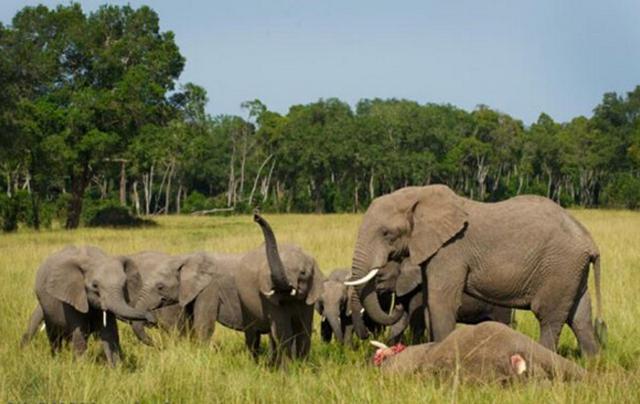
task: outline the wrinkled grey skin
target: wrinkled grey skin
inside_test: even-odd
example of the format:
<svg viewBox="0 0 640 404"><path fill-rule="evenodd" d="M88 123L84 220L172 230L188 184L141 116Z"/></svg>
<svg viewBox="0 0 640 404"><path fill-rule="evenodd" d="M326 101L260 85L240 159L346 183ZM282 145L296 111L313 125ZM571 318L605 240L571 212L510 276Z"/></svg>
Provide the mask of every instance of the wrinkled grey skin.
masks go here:
<svg viewBox="0 0 640 404"><path fill-rule="evenodd" d="M583 354L597 354L599 348L591 318L591 305L587 284L590 263L594 264L597 303L596 326L604 330L600 306L600 257L598 249L587 230L559 206L549 199L537 196L521 196L497 203L482 203L460 197L443 184L420 187L407 187L375 199L366 212L359 230L352 262L352 272L355 279L363 278L370 270L383 267L391 259L399 260L409 257L414 265L421 265L424 292L428 300L429 322L433 341L440 341L453 331L463 292L487 302L507 307L532 310L540 322L540 343L555 351L562 326L567 323L575 333ZM379 323L389 325L398 321L403 314L401 307L390 316L380 308L375 291L375 281L357 287L360 299L368 314Z"/></svg>
<svg viewBox="0 0 640 404"><path fill-rule="evenodd" d="M261 216L255 217L265 233L265 245L245 254L211 254L203 252L159 259L154 265L148 252L146 259L134 259L132 266L140 268L141 287L136 299L136 308L151 310L176 303L181 307L187 328L192 327L198 339L205 340L211 337L216 321L235 330L244 331L247 345L254 357L258 354L261 334L269 334L271 341L273 362L280 363L284 357L306 357L309 349L314 304L321 295L324 278L314 259L298 247L286 244L278 245L268 224ZM290 293L295 289L295 297ZM139 262L144 262L145 269Z"/></svg>
<svg viewBox="0 0 640 404"><path fill-rule="evenodd" d="M265 245L244 255L240 262L240 268L235 277L241 302L246 342L252 353L257 354L260 334L268 333L270 338L273 363L280 364L286 358L304 358L309 354L314 305L323 293L324 277L314 259L297 246L285 244L277 245L275 237L268 223L259 215L255 214L254 219L262 228L265 239Z"/></svg>
<svg viewBox="0 0 640 404"><path fill-rule="evenodd" d="M99 334L109 365L114 366L121 356L121 352L116 321L116 316L125 320L145 320L153 322L153 316L148 312L134 309L127 304L125 298L126 273L122 261L106 254L98 248L90 246L70 246L49 256L40 267L36 275L35 289L53 354L60 350L63 341L71 341L75 354L80 355L87 349L87 338L92 334ZM32 331L39 318L38 307L31 316L28 333ZM106 326L104 323L103 313L106 313Z"/></svg>
<svg viewBox="0 0 640 404"><path fill-rule="evenodd" d="M178 267L174 268L172 264L175 257L165 253L152 251L147 251L121 257L127 270L127 288L128 300L136 309L151 311L156 318L158 326L163 329L177 328L183 331L184 321L182 308L177 304L178 294ZM139 340L148 345L153 345L151 338L146 334L144 326L150 324L143 321L133 321L131 325L135 335Z"/></svg>
<svg viewBox="0 0 640 404"><path fill-rule="evenodd" d="M412 264L409 259L405 259L400 263L391 260L381 269L376 278L376 292L379 296L383 294L396 293L396 300L404 310L403 315L400 320L391 326L389 342L393 344L399 343L406 329L410 327L411 335L411 343L416 344L428 341L427 328L425 322L425 310L429 310L424 304L424 298L421 285L422 281L420 267ZM490 304L463 293L456 317L457 323L472 324L477 324L484 321L495 321L510 325L513 320L513 310L511 309Z"/></svg>
<svg viewBox="0 0 640 404"><path fill-rule="evenodd" d="M129 294L137 309L152 310L160 327L164 329L176 328L183 334L193 332L200 341L208 340L212 336L216 321L230 328L237 330L243 330L239 297L233 275L239 268L240 254L211 254L203 252L174 256L158 252L144 252L125 257L129 271ZM144 330L145 322L134 322L132 326L136 335L145 344L152 345L151 339Z"/></svg>
<svg viewBox="0 0 640 404"><path fill-rule="evenodd" d="M478 325L466 326L457 329L440 342L409 346L405 350L387 358L382 362L381 369L384 373L395 374L420 373L428 375L449 376L457 375L464 381L484 382L516 380L531 377L565 380L581 380L586 374L584 369L576 364L547 349L530 338L500 323L488 321ZM526 370L518 369L512 361L514 354L525 360Z"/></svg>
<svg viewBox="0 0 640 404"><path fill-rule="evenodd" d="M349 302L352 289L343 283L350 278L350 271L347 269L337 269L332 271L324 283L323 292L321 296L316 303L315 307L317 312L322 316L321 325L321 337L323 341L330 342L333 336L341 344L350 343L355 322L361 321L363 327L364 324L359 311L352 312ZM354 319L354 317L359 317L359 319Z"/></svg>

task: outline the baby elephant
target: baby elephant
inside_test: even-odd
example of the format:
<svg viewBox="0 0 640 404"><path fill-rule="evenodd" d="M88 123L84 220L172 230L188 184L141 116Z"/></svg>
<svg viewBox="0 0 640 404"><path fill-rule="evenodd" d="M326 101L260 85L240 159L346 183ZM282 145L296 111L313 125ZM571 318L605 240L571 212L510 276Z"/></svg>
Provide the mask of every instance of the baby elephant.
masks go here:
<svg viewBox="0 0 640 404"><path fill-rule="evenodd" d="M113 367L120 357L121 351L116 321L116 317L127 320L145 320L153 322L154 318L150 313L130 307L125 300L125 288L126 276L123 262L117 258L108 255L98 248L90 246L69 246L48 257L39 268L36 276L35 291L40 305L32 316L32 323L37 322L39 315L43 316L53 354L60 350L63 341L71 341L76 355L80 355L86 350L88 337L92 334L99 334L109 364Z"/></svg>
<svg viewBox="0 0 640 404"><path fill-rule="evenodd" d="M467 326L457 329L440 342L430 343L411 346L404 348L399 345L391 348L381 347L376 353L374 361L386 373L420 373L447 376L458 375L465 381L506 381L530 376L564 380L580 380L585 374L585 370L576 364L547 349L530 338L501 323L493 322L485 322L474 326Z"/></svg>

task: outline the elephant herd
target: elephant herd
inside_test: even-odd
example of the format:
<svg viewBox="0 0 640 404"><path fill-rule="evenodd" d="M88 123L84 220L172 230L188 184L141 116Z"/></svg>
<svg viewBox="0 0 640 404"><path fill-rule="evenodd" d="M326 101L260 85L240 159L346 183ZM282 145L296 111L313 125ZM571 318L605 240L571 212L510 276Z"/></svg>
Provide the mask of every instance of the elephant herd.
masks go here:
<svg viewBox="0 0 640 404"><path fill-rule="evenodd" d="M421 372L440 375L456 371L470 379L509 379L532 375L570 379L580 378L585 370L555 353L561 327L566 323L574 332L583 355L596 355L607 336L601 312L599 251L587 230L566 211L546 197L522 196L495 203L481 203L461 197L444 185L407 187L375 199L364 215L358 234L350 269L337 269L325 278L313 257L295 245L279 244L268 222L257 213L253 216L263 233L265 244L241 255L202 252L173 256L159 252L145 252L124 256L110 256L94 246L70 246L46 258L36 274L35 290L38 301L22 340L26 345L43 323L54 354L68 341L77 355L86 350L88 336L99 335L109 364L114 365L121 355L116 319L128 322L142 343L153 344L144 328L154 324L162 328L174 328L205 341L212 336L216 322L245 334L246 346L255 358L259 353L261 334L269 335L271 363L278 365L289 359L305 358L310 351L314 310L321 314L320 333L322 340L350 344L354 333L360 340L381 334L389 326L388 345L372 341L378 348L373 362L386 372ZM540 344L513 329L514 309L531 310L540 323ZM596 317L594 326L587 284L591 265L595 275ZM405 347L401 342L408 329L411 346ZM470 325L456 328L457 322Z"/></svg>

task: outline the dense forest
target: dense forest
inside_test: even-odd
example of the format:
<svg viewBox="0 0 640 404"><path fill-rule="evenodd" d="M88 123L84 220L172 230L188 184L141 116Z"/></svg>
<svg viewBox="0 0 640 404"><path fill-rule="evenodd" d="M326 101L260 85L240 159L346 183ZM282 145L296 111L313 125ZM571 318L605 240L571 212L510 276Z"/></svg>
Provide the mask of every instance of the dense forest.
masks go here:
<svg viewBox="0 0 640 404"><path fill-rule="evenodd" d="M271 110L258 99L242 103L243 116L208 116L206 90L194 83L178 83L185 62L171 32L161 32L158 15L149 7L105 6L86 14L77 3L50 9L43 6L23 8L8 25L0 25L0 221L6 231L15 230L19 222L38 229L59 220L66 228L75 228L99 208L118 205L142 215L201 212L211 210L245 212L257 205L268 211L293 212L361 212L377 196L407 185L443 183L476 200L493 201L524 193L543 194L566 206L639 208L640 204L640 85L627 94L606 93L589 118L580 116L561 124L543 112L530 127L512 116L483 105L470 112L448 104L423 104L403 99L363 99L354 106L334 98L291 107L285 116Z"/></svg>

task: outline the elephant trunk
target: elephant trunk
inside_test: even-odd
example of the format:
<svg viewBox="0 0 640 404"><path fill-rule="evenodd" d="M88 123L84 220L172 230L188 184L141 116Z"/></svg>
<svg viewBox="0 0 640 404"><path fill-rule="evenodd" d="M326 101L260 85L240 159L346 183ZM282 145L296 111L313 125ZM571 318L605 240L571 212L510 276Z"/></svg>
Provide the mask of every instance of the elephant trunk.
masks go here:
<svg viewBox="0 0 640 404"><path fill-rule="evenodd" d="M257 213L254 213L254 221L259 224L264 234L267 259L271 272L271 278L275 291L281 293L287 293L294 290L287 278L281 258L278 251L276 239L274 234L268 222Z"/></svg>
<svg viewBox="0 0 640 404"><path fill-rule="evenodd" d="M395 323L403 316L403 309L395 309L392 314L387 314L382 308L378 299L375 288L375 283L372 278L363 284L354 284L358 297L367 313L372 320L382 325L391 325ZM372 264L372 255L369 248L365 249L363 241L359 239L357 243L352 262L352 279L357 280L364 278L369 275L370 271L376 270ZM387 263L383 261L382 265ZM367 250L367 253L362 252Z"/></svg>
<svg viewBox="0 0 640 404"><path fill-rule="evenodd" d="M339 308L338 307L332 308L334 307L325 307L325 312L326 318L330 325L332 329L336 339L340 344L344 344L344 334L342 330L342 324L341 324Z"/></svg>
<svg viewBox="0 0 640 404"><path fill-rule="evenodd" d="M349 294L349 300L348 304L350 305L351 313L351 317L354 329L358 337L363 340L369 338L369 331L365 324L363 316L364 312L364 308L363 308L358 295L355 290L351 290Z"/></svg>
<svg viewBox="0 0 640 404"><path fill-rule="evenodd" d="M130 320L146 320L150 322L155 322L153 315L147 311L136 309L128 305L125 300L122 292L112 291L107 294L104 305L106 310L113 312L117 316L123 319Z"/></svg>

